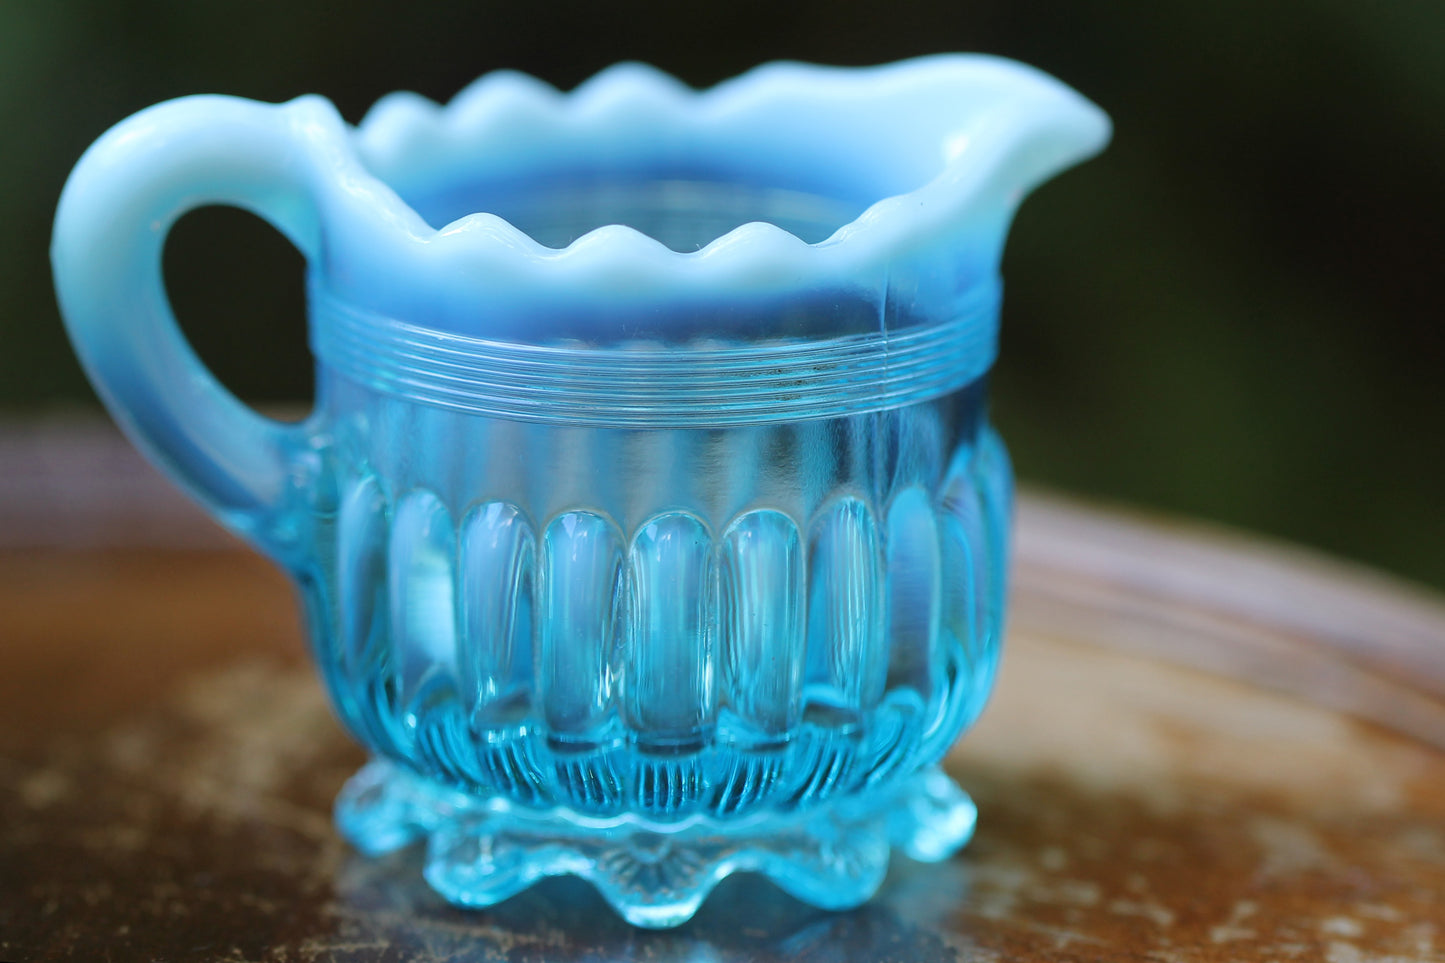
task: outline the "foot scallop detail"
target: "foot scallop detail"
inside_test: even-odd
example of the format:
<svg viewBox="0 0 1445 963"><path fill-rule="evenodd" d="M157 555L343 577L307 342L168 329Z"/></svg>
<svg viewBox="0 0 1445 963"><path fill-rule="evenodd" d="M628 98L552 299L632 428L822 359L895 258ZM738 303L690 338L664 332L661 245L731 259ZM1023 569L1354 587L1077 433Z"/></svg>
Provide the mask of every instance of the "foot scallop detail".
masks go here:
<svg viewBox="0 0 1445 963"><path fill-rule="evenodd" d="M897 784L890 792L861 801L851 797L797 814L724 822L700 814L687 822L662 825L632 816L598 819L563 808L543 810L520 807L500 796L480 797L456 792L384 760L374 760L355 775L338 799L336 817L343 834L361 851L376 855L426 838L425 877L432 887L456 906L481 907L500 903L545 876L574 875L588 880L625 920L641 927L668 928L689 920L719 880L735 872L760 872L797 899L825 909L844 910L866 902L882 883L893 847L920 861L944 860L971 838L977 814L973 803L939 768L926 769Z"/></svg>

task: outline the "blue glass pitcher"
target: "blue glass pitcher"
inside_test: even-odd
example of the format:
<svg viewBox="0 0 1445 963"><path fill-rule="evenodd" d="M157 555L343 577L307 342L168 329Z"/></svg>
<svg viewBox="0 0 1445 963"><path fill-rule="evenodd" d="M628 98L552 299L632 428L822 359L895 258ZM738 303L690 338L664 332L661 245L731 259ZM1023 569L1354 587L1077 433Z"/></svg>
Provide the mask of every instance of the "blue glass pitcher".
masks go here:
<svg viewBox="0 0 1445 963"><path fill-rule="evenodd" d="M1099 109L1049 77L1013 62L978 56L936 56L865 70L774 63L700 93L640 64L618 65L566 95L515 72L489 74L444 107L407 93L387 97L354 129L318 96L274 106L220 96L185 98L144 110L107 133L82 157L61 198L52 251L59 298L76 349L102 398L134 442L202 504L291 573L305 599L313 653L338 716L375 757L345 788L336 807L341 832L369 854L426 838L426 878L452 902L487 906L552 873L584 876L632 923L660 927L685 921L722 876L758 870L801 899L826 907L856 906L880 885L892 846L918 859L945 859L972 834L974 806L937 763L985 703L999 658L1011 482L1006 453L985 419L985 387L997 340L1000 253L1014 208L1036 183L1102 148L1110 127ZM305 255L317 402L305 422L280 424L243 407L200 363L176 327L162 282L161 247L176 218L206 203L250 209L284 233Z"/></svg>

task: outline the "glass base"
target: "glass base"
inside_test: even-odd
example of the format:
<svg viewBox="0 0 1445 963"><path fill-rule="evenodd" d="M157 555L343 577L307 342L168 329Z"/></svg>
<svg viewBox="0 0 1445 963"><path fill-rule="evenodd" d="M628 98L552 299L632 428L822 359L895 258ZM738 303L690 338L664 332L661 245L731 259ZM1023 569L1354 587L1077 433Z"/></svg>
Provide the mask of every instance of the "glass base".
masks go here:
<svg viewBox="0 0 1445 963"><path fill-rule="evenodd" d="M453 904L472 907L490 906L520 892L544 876L573 874L591 882L622 917L638 927L673 927L691 918L716 883L733 872L760 872L797 899L825 909L849 909L869 899L884 879L892 846L918 861L945 860L971 838L977 816L973 801L939 768L926 769L889 789L798 812L723 822L701 817L675 824L656 824L635 817L591 818L565 809L537 810L520 807L499 797L476 797L431 782L390 762L374 759L349 781L336 802L336 822L343 835L364 854L379 855L424 837L429 841L424 873L431 886Z"/></svg>

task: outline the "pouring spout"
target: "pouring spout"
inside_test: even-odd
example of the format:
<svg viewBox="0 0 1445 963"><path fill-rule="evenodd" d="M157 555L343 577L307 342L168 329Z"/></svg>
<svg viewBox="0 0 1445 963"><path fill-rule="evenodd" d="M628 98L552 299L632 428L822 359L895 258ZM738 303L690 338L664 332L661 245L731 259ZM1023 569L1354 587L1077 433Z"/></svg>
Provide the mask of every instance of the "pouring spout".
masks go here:
<svg viewBox="0 0 1445 963"><path fill-rule="evenodd" d="M1007 61L989 61L1003 83L992 102L978 109L963 111L958 129L945 135L943 146L947 163L940 184L956 200L985 209L996 204L1011 210L1033 189L1064 170L1099 153L1111 137L1112 125L1107 115L1088 99L1051 77L1025 65Z"/></svg>
<svg viewBox="0 0 1445 963"><path fill-rule="evenodd" d="M874 148L900 184L912 186L877 202L833 238L873 252L938 251L945 247L968 264L967 275L982 278L995 272L1012 216L1028 193L1052 177L1100 152L1111 137L1112 125L1104 111L1065 84L1034 68L1003 58L978 55L936 55L882 69L900 71L899 80L909 83L905 94L879 101L878 108L898 110L892 117L879 116L875 122L895 134Z"/></svg>

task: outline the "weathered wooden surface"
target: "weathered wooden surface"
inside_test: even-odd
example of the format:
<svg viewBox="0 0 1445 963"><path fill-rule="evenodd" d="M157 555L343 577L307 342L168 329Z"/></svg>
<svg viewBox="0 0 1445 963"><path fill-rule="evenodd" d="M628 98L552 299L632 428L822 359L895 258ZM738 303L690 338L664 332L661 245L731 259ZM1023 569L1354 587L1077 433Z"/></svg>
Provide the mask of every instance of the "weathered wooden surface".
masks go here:
<svg viewBox="0 0 1445 963"><path fill-rule="evenodd" d="M362 756L332 721L307 662L289 590L280 575L209 528L102 432L81 446L73 430L0 435L0 960L454 961L489 960L1252 960L1445 960L1445 614L1436 600L1370 575L1241 539L1026 497L1022 503L1011 640L994 703L948 764L981 805L980 835L957 859L932 867L899 860L875 902L843 915L809 910L753 877L725 881L693 922L670 933L639 932L619 923L583 883L552 880L490 912L449 909L420 880L416 853L369 861L349 851L329 825L329 801Z"/></svg>

